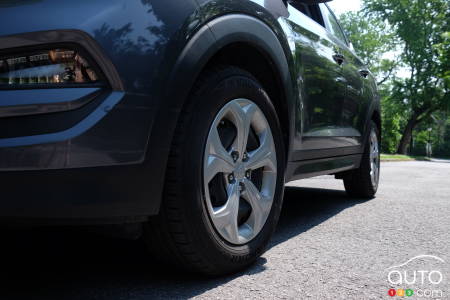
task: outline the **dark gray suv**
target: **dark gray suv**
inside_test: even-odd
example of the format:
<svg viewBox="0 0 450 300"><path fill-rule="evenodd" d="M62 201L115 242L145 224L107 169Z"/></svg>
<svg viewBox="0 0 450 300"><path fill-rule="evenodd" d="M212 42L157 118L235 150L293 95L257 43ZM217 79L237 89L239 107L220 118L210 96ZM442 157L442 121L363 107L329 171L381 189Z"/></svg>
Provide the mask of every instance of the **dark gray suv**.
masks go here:
<svg viewBox="0 0 450 300"><path fill-rule="evenodd" d="M355 54L335 17L323 0L95 0L7 0L0 3L0 179L1 186L0 218L4 223L51 224L117 224L146 241L152 254L188 269L207 274L222 274L236 271L250 264L262 253L276 226L281 210L285 182L315 176L329 174L343 180L349 196L371 198L377 191L379 174L380 108L379 97L373 76Z"/></svg>

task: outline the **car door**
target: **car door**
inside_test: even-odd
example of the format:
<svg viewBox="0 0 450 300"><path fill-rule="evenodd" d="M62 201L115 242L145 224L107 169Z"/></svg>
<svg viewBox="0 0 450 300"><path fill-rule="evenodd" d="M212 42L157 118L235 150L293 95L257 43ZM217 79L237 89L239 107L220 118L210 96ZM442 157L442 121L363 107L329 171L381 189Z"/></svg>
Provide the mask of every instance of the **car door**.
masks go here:
<svg viewBox="0 0 450 300"><path fill-rule="evenodd" d="M341 66L346 85L346 93L341 112L341 122L342 134L346 135L349 140L356 144L362 144L361 138L363 134L366 116L369 108L371 96L368 82L372 76L366 67L362 62L349 47L348 41L334 14L324 3L321 7L324 19L327 29L333 36L339 52L342 56L343 62Z"/></svg>
<svg viewBox="0 0 450 300"><path fill-rule="evenodd" d="M297 1L288 1L288 8L290 15L284 24L293 53L301 102L298 109L302 112L297 117L297 128L301 141L296 143L295 148L297 155L294 155L294 159L305 159L310 158L307 152L313 153L314 156L321 156L316 150L330 149L347 145L346 141L341 139L342 135L341 129L342 125L342 107L345 100L346 83L341 66L341 57L336 44L327 30L318 5L307 5Z"/></svg>

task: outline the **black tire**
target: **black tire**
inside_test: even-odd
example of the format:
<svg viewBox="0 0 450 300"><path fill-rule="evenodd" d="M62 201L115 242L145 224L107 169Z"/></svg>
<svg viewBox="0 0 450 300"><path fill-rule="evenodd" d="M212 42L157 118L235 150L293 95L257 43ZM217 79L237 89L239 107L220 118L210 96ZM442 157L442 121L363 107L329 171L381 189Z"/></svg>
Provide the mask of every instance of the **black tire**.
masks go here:
<svg viewBox="0 0 450 300"><path fill-rule="evenodd" d="M370 144L370 136L373 130L375 132L378 142L378 146L379 148L380 135L379 130L376 124L372 120L369 127L369 135L366 141L364 154L363 152L361 163L359 168L352 171L344 177L344 183L345 189L348 195L354 197L359 198L370 199L374 197L377 191L378 187L379 175L379 170L376 177L376 184L372 183L371 170L371 160L370 153L371 149ZM379 163L380 161L378 152L378 171L379 169Z"/></svg>
<svg viewBox="0 0 450 300"><path fill-rule="evenodd" d="M163 199L159 215L152 218L144 227L144 237L153 255L183 269L209 275L222 275L238 271L253 263L263 252L272 235L277 224L282 206L285 162L283 141L280 125L274 108L263 88L251 74L238 68L229 66L218 68L204 72L194 87L190 98L180 117L172 145L166 174ZM277 164L277 182L272 207L266 222L257 236L246 244L236 245L229 243L217 233L208 215L202 189L203 154L210 126L219 110L228 102L238 98L250 99L263 111L272 131L276 150Z"/></svg>

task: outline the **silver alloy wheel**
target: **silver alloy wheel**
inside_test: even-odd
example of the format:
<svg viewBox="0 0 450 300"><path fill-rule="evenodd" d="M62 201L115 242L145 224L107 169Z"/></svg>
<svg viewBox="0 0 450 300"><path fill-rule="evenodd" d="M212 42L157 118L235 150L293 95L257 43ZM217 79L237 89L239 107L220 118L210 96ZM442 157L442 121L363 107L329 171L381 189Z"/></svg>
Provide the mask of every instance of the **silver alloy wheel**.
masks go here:
<svg viewBox="0 0 450 300"><path fill-rule="evenodd" d="M209 215L215 228L224 239L233 244L243 244L249 242L261 231L270 213L276 189L277 167L276 151L271 129L268 122L260 108L253 102L247 99L235 99L226 104L218 113L210 129L204 153L204 162L203 173L204 193ZM224 182L226 193L226 203L217 207L213 205L210 190L210 182L219 174ZM236 130L236 134L230 148L225 149L218 130L218 125L223 124L224 120L232 123ZM238 224L238 214L243 199L251 206L251 213L242 224ZM247 153L247 144L251 130L255 133L258 140L258 147ZM259 184L255 184L250 173L257 170L262 170L262 179Z"/></svg>
<svg viewBox="0 0 450 300"><path fill-rule="evenodd" d="M371 168L370 173L373 189L377 189L379 180L380 160L380 155L379 150L378 139L376 131L373 128L370 135L370 164Z"/></svg>

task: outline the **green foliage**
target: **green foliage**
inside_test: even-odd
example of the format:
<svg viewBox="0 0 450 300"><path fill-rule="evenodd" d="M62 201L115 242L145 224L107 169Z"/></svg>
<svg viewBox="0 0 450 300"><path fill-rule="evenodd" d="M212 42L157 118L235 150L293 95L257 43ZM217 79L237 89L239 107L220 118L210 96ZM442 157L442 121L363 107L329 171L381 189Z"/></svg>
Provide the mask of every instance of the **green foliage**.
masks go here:
<svg viewBox="0 0 450 300"><path fill-rule="evenodd" d="M441 108L448 98L445 92L445 81L442 75L447 71L443 65L448 58L443 58L444 54L448 49L443 30L449 27L448 21L449 2L445 0L365 0L365 6L372 14L388 22L394 29L395 33L404 45L404 50L401 56L401 60L411 72L411 76L401 83L400 89L408 96L407 100L412 114L416 113L418 120L424 114L429 114Z"/></svg>
<svg viewBox="0 0 450 300"><path fill-rule="evenodd" d="M367 14L363 11L357 12L348 12L340 16L340 22L346 34L352 43L356 53L365 63L377 77L380 82L385 82L391 76L398 65L398 61L382 57L387 53L397 48L400 43L392 29L380 18L374 15Z"/></svg>
<svg viewBox="0 0 450 300"><path fill-rule="evenodd" d="M389 100L391 99L385 96L382 100L382 108L383 106L382 115L382 149L381 149L383 153L388 153L392 154L396 153L397 147L401 137L401 128L405 122L404 117L400 112L398 108L395 104L396 103Z"/></svg>
<svg viewBox="0 0 450 300"><path fill-rule="evenodd" d="M439 75L443 78L446 89L449 90L450 88L450 31L446 31L441 34L442 38L442 42L435 45L435 49L437 50L439 55L439 59L441 63L441 67L439 71ZM450 19L450 10L447 15L447 19ZM450 30L450 28L446 28L446 30ZM450 22L446 25L449 26Z"/></svg>

